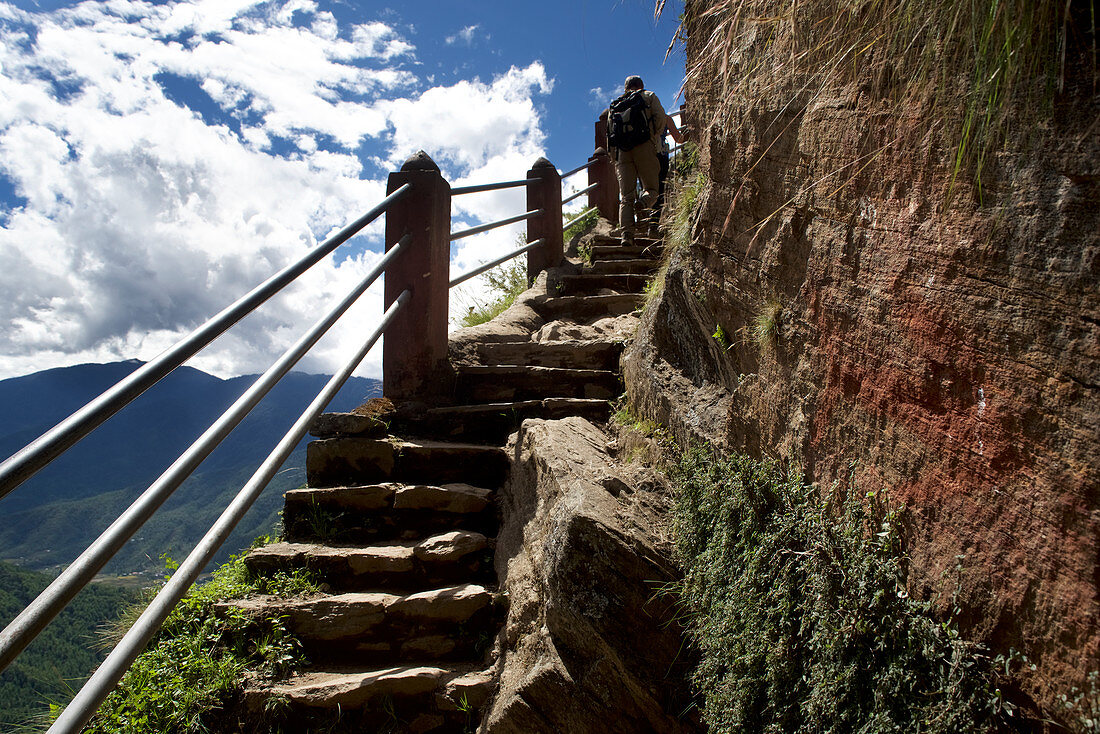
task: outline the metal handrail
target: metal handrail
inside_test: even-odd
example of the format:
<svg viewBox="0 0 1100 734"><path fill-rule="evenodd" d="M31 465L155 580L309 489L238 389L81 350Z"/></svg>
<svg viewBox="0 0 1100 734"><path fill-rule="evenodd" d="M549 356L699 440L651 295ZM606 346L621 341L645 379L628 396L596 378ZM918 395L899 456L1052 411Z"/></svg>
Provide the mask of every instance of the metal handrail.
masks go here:
<svg viewBox="0 0 1100 734"><path fill-rule="evenodd" d="M500 190L508 188L518 187L533 183L538 183L542 179L525 179L519 180L496 183L476 185L454 188L451 191L451 197L488 191Z"/></svg>
<svg viewBox="0 0 1100 734"><path fill-rule="evenodd" d="M412 238L407 235L388 251L365 278L291 347L221 416L63 572L0 633L0 672L12 661L102 568L211 452L243 419L274 386L334 324L384 271L386 266Z"/></svg>
<svg viewBox="0 0 1100 734"><path fill-rule="evenodd" d="M563 232L579 220L591 213L597 210L597 207L591 207L585 210L584 210L571 220L563 225L562 230Z"/></svg>
<svg viewBox="0 0 1100 734"><path fill-rule="evenodd" d="M488 231L499 227L540 216L544 213L544 210L538 209L506 219L482 225L450 234L450 241L453 241L470 236Z"/></svg>
<svg viewBox="0 0 1100 734"><path fill-rule="evenodd" d="M474 270L456 277L450 281L449 286L452 288L468 280L524 253L536 247L541 245L545 242L545 238L540 238L528 243L524 246L491 262L478 267Z"/></svg>
<svg viewBox="0 0 1100 734"><path fill-rule="evenodd" d="M129 630L54 722L46 734L76 734L85 726L111 691L159 629L164 621L226 540L233 529L259 496L301 439L314 419L332 399L380 337L392 320L410 298L410 291L404 290L384 314L382 321L371 336L338 373L334 375L188 556Z"/></svg>
<svg viewBox="0 0 1100 734"><path fill-rule="evenodd" d="M566 173L561 174L561 179L567 178L579 172L588 168L597 161L590 160L585 163L573 169Z"/></svg>
<svg viewBox="0 0 1100 734"><path fill-rule="evenodd" d="M386 252L369 274L287 351L136 499L66 570L0 632L0 673L5 669L45 627L78 594L202 462L385 271L411 239L408 234ZM49 734L75 734L88 722L250 508L308 430L309 425L329 403L412 296L406 289L384 314L381 323L350 361L330 380L227 507L126 634L49 729ZM411 193L411 185L405 184L385 198L382 202L298 261L277 273L0 465L0 495L1 499L208 344L380 216L390 205ZM450 281L451 288L546 243L542 237ZM540 209L450 234L450 242L545 214L546 210ZM506 189L542 182L540 178L452 188L451 196ZM563 200L566 204L599 186L593 184ZM593 165L590 160L560 177L567 178ZM585 217L596 209L590 207L577 217Z"/></svg>
<svg viewBox="0 0 1100 734"><path fill-rule="evenodd" d="M175 344L88 403L38 438L0 464L0 500L6 495L227 330L233 325L380 216L390 205L407 195L412 187L406 183L384 199L376 206L294 264L288 266L216 315Z"/></svg>
<svg viewBox="0 0 1100 734"><path fill-rule="evenodd" d="M586 188L576 192L568 197L562 200L562 204L564 205L595 189L599 186L599 182L595 182Z"/></svg>

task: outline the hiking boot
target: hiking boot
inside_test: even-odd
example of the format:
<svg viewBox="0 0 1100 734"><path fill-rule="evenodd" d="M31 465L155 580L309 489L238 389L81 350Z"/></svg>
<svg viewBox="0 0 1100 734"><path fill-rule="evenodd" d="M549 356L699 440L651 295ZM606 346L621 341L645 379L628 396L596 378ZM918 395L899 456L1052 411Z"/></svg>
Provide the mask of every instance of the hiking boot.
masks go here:
<svg viewBox="0 0 1100 734"><path fill-rule="evenodd" d="M625 242L633 242L634 234L634 230L637 225L629 225L629 226L613 228L608 234L612 237L618 238Z"/></svg>

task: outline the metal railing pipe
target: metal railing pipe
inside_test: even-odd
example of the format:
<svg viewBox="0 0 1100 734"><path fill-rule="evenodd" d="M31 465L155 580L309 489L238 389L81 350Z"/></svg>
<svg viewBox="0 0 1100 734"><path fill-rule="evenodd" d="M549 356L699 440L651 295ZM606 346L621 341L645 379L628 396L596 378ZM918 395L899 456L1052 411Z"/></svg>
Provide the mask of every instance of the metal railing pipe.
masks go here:
<svg viewBox="0 0 1100 734"><path fill-rule="evenodd" d="M482 225L450 234L450 242L459 239L488 231L503 226L530 219L536 216L543 214L543 210L538 209L506 219Z"/></svg>
<svg viewBox="0 0 1100 734"><path fill-rule="evenodd" d="M561 178L564 179L573 175L581 171L586 169L592 165L593 161L590 160L573 169L566 173L561 174Z"/></svg>
<svg viewBox="0 0 1100 734"><path fill-rule="evenodd" d="M488 184L459 187L451 189L451 197L457 196L517 187L524 186L531 181L525 179L519 180Z"/></svg>
<svg viewBox="0 0 1100 734"><path fill-rule="evenodd" d="M305 434L314 419L332 399L378 340L395 315L409 300L410 292L406 289L385 312L381 323L367 341L326 385L183 562L145 610L54 722L46 734L77 734L90 720L106 698L147 645L176 605L183 597L244 515L250 508Z"/></svg>
<svg viewBox="0 0 1100 734"><path fill-rule="evenodd" d="M227 330L234 324L380 216L392 203L407 195L412 187L405 186L394 191L376 206L294 264L288 266L226 308L172 346L91 401L5 461L0 466L0 499L6 495Z"/></svg>
<svg viewBox="0 0 1100 734"><path fill-rule="evenodd" d="M576 192L561 201L563 205L568 203L593 190L599 186L599 182L595 182L586 188Z"/></svg>
<svg viewBox="0 0 1100 734"><path fill-rule="evenodd" d="M571 226L579 220L591 213L597 211L597 207L590 207L580 213L575 217L571 220L563 225L562 230L564 232Z"/></svg>
<svg viewBox="0 0 1100 734"><path fill-rule="evenodd" d="M452 288L462 283L528 251L544 244L544 239L540 238L527 244L524 246L491 262L478 267L474 270L455 277L448 284Z"/></svg>
<svg viewBox="0 0 1100 734"><path fill-rule="evenodd" d="M262 375L136 500L68 567L0 633L0 672L11 662L102 568L209 454L243 419L267 393L308 351L385 270L386 265L401 251L404 242L399 242L386 253L372 271L339 303L324 316Z"/></svg>

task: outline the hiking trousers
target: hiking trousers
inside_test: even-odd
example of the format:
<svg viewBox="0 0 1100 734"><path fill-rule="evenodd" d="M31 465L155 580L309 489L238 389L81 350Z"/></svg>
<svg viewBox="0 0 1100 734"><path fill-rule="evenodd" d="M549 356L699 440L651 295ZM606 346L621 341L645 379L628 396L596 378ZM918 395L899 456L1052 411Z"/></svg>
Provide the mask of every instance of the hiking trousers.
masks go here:
<svg viewBox="0 0 1100 734"><path fill-rule="evenodd" d="M648 210L655 204L659 190L659 176L660 166L655 147L649 142L645 142L628 151L619 150L615 165L620 191L619 227L627 227L635 224L635 212L637 205ZM639 200L637 194L637 183L640 179L643 197Z"/></svg>

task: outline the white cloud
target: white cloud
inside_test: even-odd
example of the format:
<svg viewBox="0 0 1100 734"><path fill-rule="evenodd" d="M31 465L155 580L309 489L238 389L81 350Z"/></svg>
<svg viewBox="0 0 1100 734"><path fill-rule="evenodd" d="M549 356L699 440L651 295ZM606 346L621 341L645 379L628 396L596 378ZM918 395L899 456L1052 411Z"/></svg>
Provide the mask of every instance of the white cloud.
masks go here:
<svg viewBox="0 0 1100 734"><path fill-rule="evenodd" d="M77 362L151 357L382 198L386 181L365 178L362 144L392 170L419 147L430 151L453 184L520 178L544 149L535 100L554 84L540 63L509 70L486 84L477 79L428 88L404 67L415 60L415 49L390 27L378 22L345 27L311 0L277 2L202 0L159 5L133 0L110 0L48 13L28 13L0 3L0 169L26 203L0 215L0 378ZM191 364L222 375L261 371L377 262L382 226L376 222L349 251L347 245L208 348ZM301 368L329 372L382 312L379 288L357 305L353 325L323 341ZM455 219L468 225L517 213L525 208L522 188L455 199ZM465 271L512 248L519 226L457 242L454 273ZM193 84L188 101L206 110L207 118L181 105L164 84L165 71ZM368 358L367 374L380 375L378 350Z"/></svg>
<svg viewBox="0 0 1100 734"><path fill-rule="evenodd" d="M464 28L453 35L449 36L445 39L446 44L451 45L461 44L467 46L472 46L478 30L480 26L476 24ZM490 36L485 33L484 40L489 40Z"/></svg>
<svg viewBox="0 0 1100 734"><path fill-rule="evenodd" d="M589 103L591 108L597 110L603 110L607 108L611 102L619 93L606 90L600 87L590 89L589 93L590 97Z"/></svg>

